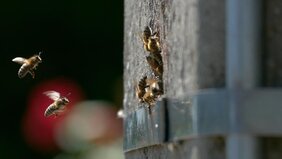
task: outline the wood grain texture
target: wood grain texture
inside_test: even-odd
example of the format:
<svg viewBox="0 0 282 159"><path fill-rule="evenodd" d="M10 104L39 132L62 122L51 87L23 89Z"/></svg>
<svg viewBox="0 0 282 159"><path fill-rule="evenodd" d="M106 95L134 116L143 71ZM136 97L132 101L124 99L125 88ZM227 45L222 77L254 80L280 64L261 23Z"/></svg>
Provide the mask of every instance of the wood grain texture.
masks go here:
<svg viewBox="0 0 282 159"><path fill-rule="evenodd" d="M145 75L151 76L152 72L146 62L145 57L148 53L143 48L142 42L139 36L147 25L151 27L154 31L159 31L164 65L165 97L182 97L189 92L194 92L203 89L225 87L225 7L224 0L218 0L210 2L202 0L162 0L158 1L150 0L141 1L133 0L125 0L124 25L124 86L125 92L124 101L125 107L128 112L138 109L138 102L135 97L134 88L138 81Z"/></svg>
<svg viewBox="0 0 282 159"><path fill-rule="evenodd" d="M214 137L216 138L208 138L194 139L182 141L176 142L178 143L173 143L160 145L156 145L149 147L144 148L129 152L126 154L126 158L129 159L184 159L225 159L225 143L223 139L224 138L220 138Z"/></svg>
<svg viewBox="0 0 282 159"><path fill-rule="evenodd" d="M124 19L124 106L127 113L135 111L138 109L144 109L143 105L139 103L135 96L135 86L140 79L145 75L152 76L152 72L146 62L145 57L148 53L143 48L142 42L139 37L144 28L148 25L155 31L159 31L160 35L164 68L164 77L163 75L165 93L163 97L178 99L182 99L194 93L204 89L225 87L225 0L208 1L200 0L146 0L142 1L132 0L124 0ZM265 49L262 58L263 86L278 87L282 87L282 47L281 43L282 33L281 21L282 17L282 2L279 0L266 0L264 3L264 28L263 33ZM219 145L218 138L210 137L203 138L196 137L176 143L169 143L142 148L124 153L127 159L149 158L172 159L180 158L197 159L225 158L225 144L223 138ZM259 139L261 146L261 151L263 158L272 159L277 159L282 157L282 142L281 137L264 137Z"/></svg>
<svg viewBox="0 0 282 159"><path fill-rule="evenodd" d="M164 93L163 97L178 99L182 99L203 89L216 88L221 88L225 86L225 0L219 0L212 1L196 0L146 0L142 1L134 0L125 0L124 3L124 107L126 114L131 113L140 109L144 109L144 105L140 104L135 96L135 87L140 79L145 75L152 76L152 72L146 62L146 56L148 53L144 50L140 35L146 26L150 26L155 31L159 31L164 67L164 73L163 77L164 83ZM181 144L170 143L142 148L124 153L127 159L156 158L171 158L180 159L185 158L198 159L225 158L224 144L217 145L217 139L211 138L195 138L183 141Z"/></svg>

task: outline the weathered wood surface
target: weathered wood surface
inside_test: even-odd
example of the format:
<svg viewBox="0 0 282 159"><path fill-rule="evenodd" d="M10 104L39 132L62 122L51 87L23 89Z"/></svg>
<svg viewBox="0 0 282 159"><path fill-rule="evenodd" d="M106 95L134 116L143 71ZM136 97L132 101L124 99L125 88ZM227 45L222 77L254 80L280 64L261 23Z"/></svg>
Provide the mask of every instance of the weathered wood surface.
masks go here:
<svg viewBox="0 0 282 159"><path fill-rule="evenodd" d="M160 34L164 67L164 73L163 77L165 94L162 96L168 99L184 99L190 95L205 89L225 87L225 4L225 0L216 0L212 1L198 0L146 0L142 1L134 0L124 0L124 13L124 107L126 113L130 113L135 112L141 109L146 109L143 104L139 104L135 96L135 86L142 77L144 75L152 76L152 72L146 62L145 57L148 53L143 48L142 42L139 36L147 25L151 27L155 31L159 30ZM169 141L162 144L157 144L150 146L124 152L127 159L155 158L166 159L164 158L179 159L185 158L198 159L217 159L226 158L226 151L224 138L214 137L204 137L198 136L176 142ZM265 49L262 58L262 64L263 86L278 87L282 87L282 46L281 48L282 28L281 22L282 16L282 2L279 0L265 0L264 4L264 24L263 37ZM282 138L278 136L274 137L268 136L263 137L259 137L262 158L269 159L277 159L282 157ZM145 120L150 123L155 112ZM155 143L163 141L160 139Z"/></svg>
<svg viewBox="0 0 282 159"><path fill-rule="evenodd" d="M162 0L158 1L150 0L141 1L133 0L125 0L124 44L124 76L125 92L124 101L125 107L128 112L138 109L138 102L135 97L134 92L134 87L144 74L148 75L152 74L145 59L147 52L144 51L139 35L147 25L151 26L154 31L159 30L160 34L164 67L165 96L168 97L182 98L186 93L198 91L199 89L224 87L225 81L224 55L225 47L225 25L224 8L225 4L223 0L210 1L198 0Z"/></svg>
<svg viewBox="0 0 282 159"><path fill-rule="evenodd" d="M203 138L201 139L193 139L184 141L180 141L176 143L165 144L161 145L157 145L150 147L148 147L129 152L126 154L126 158L143 159L196 159L200 158L219 159L223 159L225 158L225 154L221 153L225 151L225 143L223 139L221 138L213 138L206 139L208 138ZM216 152L215 150L216 147Z"/></svg>
<svg viewBox="0 0 282 159"><path fill-rule="evenodd" d="M216 88L224 87L225 83L225 53L225 5L224 0L209 1L199 0L162 0L158 1L152 0L139 1L135 0L125 0L124 25L124 105L126 113L131 113L140 109L146 109L143 105L139 103L135 96L135 86L142 77L144 75L152 76L152 72L146 62L145 57L148 53L143 49L143 45L139 36L147 25L151 27L154 31L159 31L164 65L164 73L163 77L164 83L164 93L163 97L177 99L182 99L203 89ZM185 141L175 149L168 148L168 145L160 145L152 146L131 151L125 153L126 158L189 158L224 158L225 154L224 146L219 147L215 145L215 139L211 137L209 138L197 138Z"/></svg>

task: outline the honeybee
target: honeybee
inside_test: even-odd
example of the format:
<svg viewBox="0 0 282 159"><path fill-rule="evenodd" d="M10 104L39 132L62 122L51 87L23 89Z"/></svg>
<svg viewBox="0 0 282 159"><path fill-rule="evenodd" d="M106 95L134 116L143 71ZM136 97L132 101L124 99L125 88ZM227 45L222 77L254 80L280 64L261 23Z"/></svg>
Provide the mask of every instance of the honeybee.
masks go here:
<svg viewBox="0 0 282 159"><path fill-rule="evenodd" d="M145 89L147 86L146 79L147 81L147 76L144 76L139 82L136 88L136 96L139 100L139 102L143 102L143 97L146 92Z"/></svg>
<svg viewBox="0 0 282 159"><path fill-rule="evenodd" d="M149 39L152 35L152 31L150 27L148 26L146 26L142 34L141 41L142 39L144 46L144 48L147 52L148 48L148 46L147 48L149 41Z"/></svg>
<svg viewBox="0 0 282 159"><path fill-rule="evenodd" d="M44 113L44 116L47 117L51 116L52 115L58 116L59 114L64 112L65 111L65 107L69 102L69 101L66 97L59 95L61 94L55 91L45 91L47 92L42 93L46 95L51 99L55 101L54 102L48 106Z"/></svg>
<svg viewBox="0 0 282 159"><path fill-rule="evenodd" d="M161 53L161 49L159 39L159 32L152 33L152 29L148 26L146 26L142 34L142 38L144 49L149 52L149 54L146 58L149 65L156 76L162 77L163 71L163 65Z"/></svg>
<svg viewBox="0 0 282 159"><path fill-rule="evenodd" d="M152 90L152 88L151 90L148 86L146 89L146 93L144 95L142 99L144 103L145 101L146 105L147 103L149 108L150 107L154 105L156 101L156 97Z"/></svg>
<svg viewBox="0 0 282 159"><path fill-rule="evenodd" d="M136 95L139 100L139 102L144 103L144 102L148 104L149 106L149 107L155 104L156 100L159 96L163 94L163 88L162 84L160 80L155 78L147 78L147 76L144 76L139 82L136 91Z"/></svg>
<svg viewBox="0 0 282 159"><path fill-rule="evenodd" d="M161 78L163 73L163 66L162 57L160 53L156 53L156 54L151 53L150 55L146 56L146 59L148 63L151 68L151 69L155 75Z"/></svg>
<svg viewBox="0 0 282 159"><path fill-rule="evenodd" d="M12 60L12 61L22 65L19 70L18 73L18 77L21 78L25 77L27 73L30 73L33 79L35 77L35 73L34 71L38 65L38 64L42 62L42 60L40 56L41 54L41 53L40 51L38 55L35 55L27 59L26 59L22 57L17 57L13 59Z"/></svg>
<svg viewBox="0 0 282 159"><path fill-rule="evenodd" d="M151 92L151 96L155 98L157 98L161 95L163 95L163 84L161 80L157 78L150 78L146 80L146 81L148 87L146 88L149 88L144 90L147 92Z"/></svg>
<svg viewBox="0 0 282 159"><path fill-rule="evenodd" d="M143 46L145 50L151 53L159 53L161 52L161 48L159 40L159 32L156 32L152 33L152 29L148 26L146 26L142 34L142 36Z"/></svg>

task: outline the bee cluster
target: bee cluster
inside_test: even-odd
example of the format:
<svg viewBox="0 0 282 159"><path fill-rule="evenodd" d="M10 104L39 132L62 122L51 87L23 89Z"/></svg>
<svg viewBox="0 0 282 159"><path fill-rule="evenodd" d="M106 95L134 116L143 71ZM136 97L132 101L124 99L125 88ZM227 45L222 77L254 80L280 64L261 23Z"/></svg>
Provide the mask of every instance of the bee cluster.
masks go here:
<svg viewBox="0 0 282 159"><path fill-rule="evenodd" d="M153 33L151 28L148 26L146 26L143 32L141 37L143 44L144 50L148 52L148 55L146 56L146 60L150 68L153 73L153 77L148 78L147 76L143 76L139 81L136 87L136 96L139 100L140 103L145 103L147 104L149 108L154 105L155 105L156 100L164 93L163 90L163 83L162 79L163 73L163 62L161 52L162 52L160 44L160 40L159 33L158 31Z"/></svg>
<svg viewBox="0 0 282 159"><path fill-rule="evenodd" d="M42 92L51 99L53 100L53 104L52 102L46 109L43 116L48 117L53 115L57 116L65 111L65 107L69 102L69 101L66 97L59 95L61 94L55 91L45 91L47 92ZM33 77L31 78L35 78L35 74L34 69L35 71L39 63L42 63L42 60L40 56L41 54L41 52L40 51L38 55L33 55L33 56L29 58L17 57L13 59L12 60L12 61L17 63L21 65L21 66L18 72L18 77L21 78L25 77L28 73L29 74Z"/></svg>

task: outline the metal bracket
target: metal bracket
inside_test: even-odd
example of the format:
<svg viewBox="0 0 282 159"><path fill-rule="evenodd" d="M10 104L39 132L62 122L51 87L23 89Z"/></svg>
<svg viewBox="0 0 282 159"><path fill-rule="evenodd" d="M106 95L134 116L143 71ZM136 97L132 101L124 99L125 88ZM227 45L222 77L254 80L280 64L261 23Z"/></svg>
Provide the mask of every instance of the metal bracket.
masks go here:
<svg viewBox="0 0 282 159"><path fill-rule="evenodd" d="M165 134L166 130L165 126L165 107L164 105L165 101L159 101L155 106L151 108L151 112L147 107L142 107L142 109L138 109L138 110L130 114L127 114L124 123L124 135L125 133L124 142L124 150L127 151L149 146L150 145L154 145L163 143L166 139L166 135Z"/></svg>
<svg viewBox="0 0 282 159"><path fill-rule="evenodd" d="M259 135L282 135L282 90L276 89L262 89L237 91L233 90L229 91L224 89L220 90L214 90L203 91L182 100L168 99L158 102L152 110L152 114L145 108L140 109L128 115L124 122L124 142L124 150L128 151L140 148L163 143L167 141L176 141L201 135L208 136L220 135L224 136L231 133ZM233 119L239 119L234 122ZM237 118L233 118L234 114Z"/></svg>

